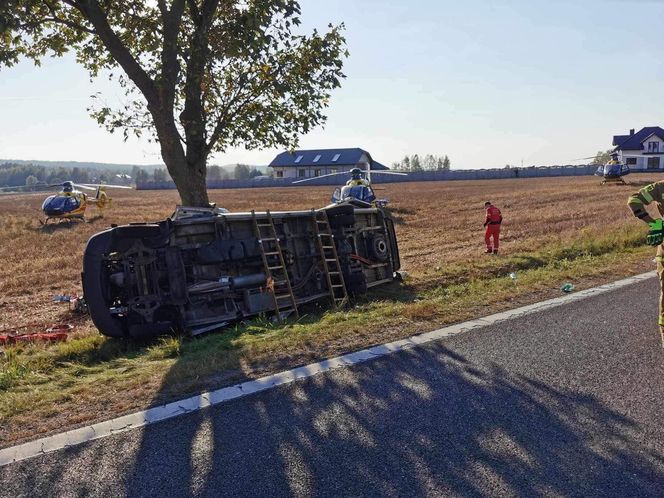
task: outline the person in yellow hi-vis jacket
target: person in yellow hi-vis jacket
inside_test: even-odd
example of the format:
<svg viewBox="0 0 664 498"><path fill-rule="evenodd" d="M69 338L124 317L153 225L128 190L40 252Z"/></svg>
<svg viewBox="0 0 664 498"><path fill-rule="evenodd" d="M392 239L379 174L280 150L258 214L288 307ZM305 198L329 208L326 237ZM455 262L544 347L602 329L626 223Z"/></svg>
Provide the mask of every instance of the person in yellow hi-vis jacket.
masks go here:
<svg viewBox="0 0 664 498"><path fill-rule="evenodd" d="M654 202L661 217L664 216L664 180L647 185L628 198L628 205L636 217L649 224L650 230L646 239L650 245L657 245L656 261L657 265L657 271L660 282L660 289L659 312L658 320L659 328L662 339L662 345L664 348L664 239L664 223L662 219L654 219L647 211L645 207Z"/></svg>
<svg viewBox="0 0 664 498"><path fill-rule="evenodd" d="M359 186L361 185L366 186L370 186L370 182L362 177L362 171L358 168L354 168L350 170L351 178L347 181L346 186Z"/></svg>
<svg viewBox="0 0 664 498"><path fill-rule="evenodd" d="M613 153L610 155L611 159L607 162L607 165L611 165L620 164L619 157L618 153Z"/></svg>

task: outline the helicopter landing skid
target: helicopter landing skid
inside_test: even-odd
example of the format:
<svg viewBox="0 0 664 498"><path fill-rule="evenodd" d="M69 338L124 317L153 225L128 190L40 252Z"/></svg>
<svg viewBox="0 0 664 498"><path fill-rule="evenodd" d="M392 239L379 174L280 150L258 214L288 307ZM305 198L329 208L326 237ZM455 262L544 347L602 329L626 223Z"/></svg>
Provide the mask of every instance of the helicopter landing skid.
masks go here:
<svg viewBox="0 0 664 498"><path fill-rule="evenodd" d="M609 184L618 185L627 185L627 183L620 177L617 178L606 178L601 181L602 186L603 185Z"/></svg>
<svg viewBox="0 0 664 498"><path fill-rule="evenodd" d="M74 221L80 221L86 224L87 220L82 216L76 216L78 217L60 218L55 218L47 217L45 221L40 218L38 220L42 226L47 226L52 219L53 221L51 225L55 224L70 223Z"/></svg>

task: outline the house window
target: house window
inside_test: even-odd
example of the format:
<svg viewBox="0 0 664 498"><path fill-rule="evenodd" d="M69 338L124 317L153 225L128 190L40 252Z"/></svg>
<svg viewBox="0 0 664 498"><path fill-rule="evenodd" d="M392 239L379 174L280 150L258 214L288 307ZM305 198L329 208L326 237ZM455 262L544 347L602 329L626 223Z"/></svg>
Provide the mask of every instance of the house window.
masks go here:
<svg viewBox="0 0 664 498"><path fill-rule="evenodd" d="M305 177L306 177L306 170L304 169L299 169L298 172L298 177L302 178Z"/></svg>
<svg viewBox="0 0 664 498"><path fill-rule="evenodd" d="M332 159L332 163L333 162L339 161L338 160L340 156L340 154L335 154Z"/></svg>
<svg viewBox="0 0 664 498"><path fill-rule="evenodd" d="M659 169L660 165L660 158L658 157L650 157L649 159L648 157L647 168L650 169Z"/></svg>
<svg viewBox="0 0 664 498"><path fill-rule="evenodd" d="M313 160L314 163L316 163L320 160L321 156L319 153L318 156L317 154Z"/></svg>
<svg viewBox="0 0 664 498"><path fill-rule="evenodd" d="M297 157L294 162L296 163L300 163L303 157L304 156L301 155L297 156Z"/></svg>
<svg viewBox="0 0 664 498"><path fill-rule="evenodd" d="M319 176L321 175L321 169L315 169L314 172L314 176L318 177Z"/></svg>
<svg viewBox="0 0 664 498"><path fill-rule="evenodd" d="M659 142L655 141L650 141L652 142L648 142L648 152L659 152Z"/></svg>
<svg viewBox="0 0 664 498"><path fill-rule="evenodd" d="M331 168L330 170L330 174L331 173L333 174L338 172L338 168Z"/></svg>
<svg viewBox="0 0 664 498"><path fill-rule="evenodd" d="M628 157L630 158L626 158L626 164L629 165L636 165L637 163L637 158L633 157Z"/></svg>
<svg viewBox="0 0 664 498"><path fill-rule="evenodd" d="M284 175L282 174L285 172L281 171L276 171L276 177L279 178L283 178Z"/></svg>

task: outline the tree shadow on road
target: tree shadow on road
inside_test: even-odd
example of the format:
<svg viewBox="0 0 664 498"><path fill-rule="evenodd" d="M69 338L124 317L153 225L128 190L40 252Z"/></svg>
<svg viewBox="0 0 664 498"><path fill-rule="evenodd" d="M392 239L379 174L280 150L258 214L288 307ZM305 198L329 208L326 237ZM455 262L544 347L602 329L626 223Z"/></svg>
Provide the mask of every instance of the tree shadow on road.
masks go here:
<svg viewBox="0 0 664 498"><path fill-rule="evenodd" d="M456 353L439 344L374 360L347 370L317 376L298 383L145 428L125 489L128 495L144 495L161 488L173 497L192 494L242 496L333 495L385 495L406 496L434 494L472 496L491 495L622 496L653 496L660 493L664 475L664 460L648 448L638 424L605 406L595 397L555 388L542 382L503 371L498 365L478 368Z"/></svg>
<svg viewBox="0 0 664 498"><path fill-rule="evenodd" d="M541 381L505 371L494 363L476 365L438 342L311 378L149 426L137 432L44 456L52 465L36 465L29 460L12 467L12 474L38 494L157 496L420 496L424 495L463 496L661 496L661 484L664 480L664 460L647 441L647 431L629 418L611 409L595 397L553 387ZM90 463L84 472L88 479L80 479L81 468L68 466L79 458ZM75 488L66 482L71 474L79 476Z"/></svg>

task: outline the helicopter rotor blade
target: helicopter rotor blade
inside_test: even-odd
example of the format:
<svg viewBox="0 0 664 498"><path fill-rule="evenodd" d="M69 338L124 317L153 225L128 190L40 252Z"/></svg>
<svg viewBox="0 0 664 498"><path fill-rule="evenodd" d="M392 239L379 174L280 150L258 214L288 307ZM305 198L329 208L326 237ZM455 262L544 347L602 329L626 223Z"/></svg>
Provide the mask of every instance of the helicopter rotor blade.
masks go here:
<svg viewBox="0 0 664 498"><path fill-rule="evenodd" d="M98 187L110 188L131 189L134 187L120 185L108 184L77 184L77 186L83 187L87 187L95 189Z"/></svg>
<svg viewBox="0 0 664 498"><path fill-rule="evenodd" d="M373 171L372 169L372 174L384 174L393 175L404 176L408 176L408 173L397 171Z"/></svg>
<svg viewBox="0 0 664 498"><path fill-rule="evenodd" d="M387 171L383 170L362 170L359 172L366 174L370 173L371 174L389 174L396 175L407 176L408 173L403 171L397 170L391 170ZM347 170L346 172L342 172L347 174L349 173Z"/></svg>
<svg viewBox="0 0 664 498"><path fill-rule="evenodd" d="M342 172L333 173L322 175L316 176L304 179L298 180L291 183L293 184L301 183L314 180L321 178L339 175L348 175L348 171L344 171Z"/></svg>
<svg viewBox="0 0 664 498"><path fill-rule="evenodd" d="M292 182L294 184L306 182L321 178L339 175L348 175L350 171L341 171L343 172L332 173L299 180ZM372 170L362 170L359 172L366 174L383 174L403 176L407 176L408 173L403 172L399 171L382 171Z"/></svg>
<svg viewBox="0 0 664 498"><path fill-rule="evenodd" d="M74 187L80 188L86 190L93 191L97 190L96 189L90 186L77 184L73 184Z"/></svg>

